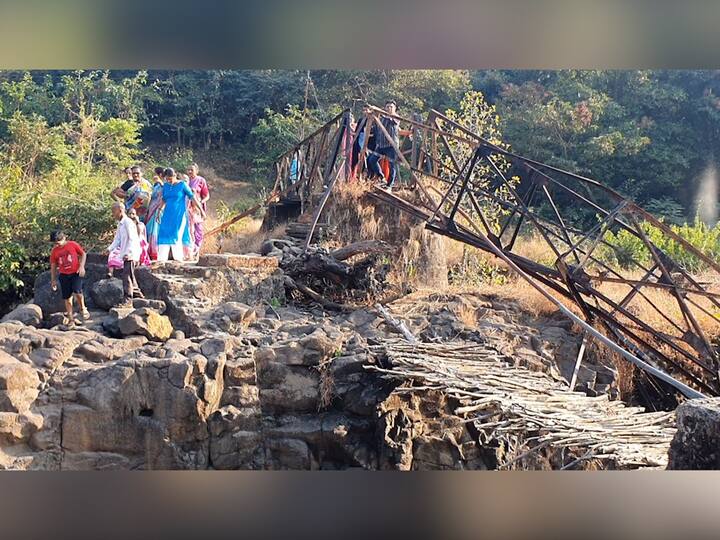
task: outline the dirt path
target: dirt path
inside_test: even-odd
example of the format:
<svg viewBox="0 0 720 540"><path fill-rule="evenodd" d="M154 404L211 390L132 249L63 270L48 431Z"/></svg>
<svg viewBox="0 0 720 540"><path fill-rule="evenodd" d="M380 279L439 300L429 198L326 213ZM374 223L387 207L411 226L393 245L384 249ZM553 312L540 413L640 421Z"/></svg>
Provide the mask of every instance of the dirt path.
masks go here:
<svg viewBox="0 0 720 540"><path fill-rule="evenodd" d="M230 208L235 202L241 199L251 197L254 193L254 189L252 184L243 180L234 178L226 178L221 176L211 167L199 162L200 170L200 175L206 178L210 191L210 196L208 214L210 222L214 226L217 221L217 212L221 201Z"/></svg>
<svg viewBox="0 0 720 540"><path fill-rule="evenodd" d="M212 167L199 162L200 170L199 174L206 178L210 191L210 198L208 204L208 218L206 224L206 230L211 230L222 222L218 212L222 202L231 209L238 201L255 198L257 187L251 183L238 178L227 178L221 175ZM249 220L246 230L229 237L222 238L219 236L207 237L203 245L202 252L207 253L252 251L252 247L238 245L238 242L243 242L243 237L250 236L260 228L261 219ZM221 217L227 220L227 215Z"/></svg>

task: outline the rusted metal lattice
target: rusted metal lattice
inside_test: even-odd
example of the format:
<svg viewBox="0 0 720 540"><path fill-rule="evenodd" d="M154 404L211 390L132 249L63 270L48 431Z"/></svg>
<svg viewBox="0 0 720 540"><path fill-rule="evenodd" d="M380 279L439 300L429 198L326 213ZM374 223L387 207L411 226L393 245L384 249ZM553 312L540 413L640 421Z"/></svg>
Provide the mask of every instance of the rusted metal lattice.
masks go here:
<svg viewBox="0 0 720 540"><path fill-rule="evenodd" d="M425 119L407 119L373 107L366 121L378 133L383 132L394 147L402 177L400 189L390 192L376 188L371 196L425 221L427 229L499 256L537 288L566 305L582 318L586 333L605 340L656 380L665 381L691 398L703 394L720 395L719 358L713 339L720 321L720 293L712 291L720 280L720 265L641 207L598 181L521 156L482 137L435 110ZM317 222L335 182L353 176L350 164L355 135L351 128L350 112L346 110L281 157L275 165L274 201L293 196L314 208L313 227ZM520 234L531 234L543 244L553 260L537 260L522 254ZM384 117L399 122L403 137L396 144L381 122ZM637 245L636 253L627 253L617 238L631 238ZM702 277L690 273L683 261L693 260L703 268ZM420 193L423 205L403 196L409 189ZM367 137L359 150L360 164L370 152ZM657 245L673 245L674 258ZM323 196L315 202L312 194ZM311 227L306 246L312 237Z"/></svg>

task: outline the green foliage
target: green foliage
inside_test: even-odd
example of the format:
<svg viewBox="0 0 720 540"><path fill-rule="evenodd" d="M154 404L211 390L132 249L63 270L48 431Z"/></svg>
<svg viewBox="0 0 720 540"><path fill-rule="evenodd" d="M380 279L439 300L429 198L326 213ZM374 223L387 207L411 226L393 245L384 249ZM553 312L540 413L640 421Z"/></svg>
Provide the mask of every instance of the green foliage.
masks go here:
<svg viewBox="0 0 720 540"><path fill-rule="evenodd" d="M716 229L682 225L694 212L698 178L717 153L720 141L720 76L714 71L638 70L486 71L442 70L309 70L98 71L0 71L0 289L27 284L33 271L45 265L47 232L60 223L86 243L100 242L111 223L105 212L109 189L119 181L118 169L143 158L142 144L175 145L175 149L146 159L150 165L160 164L183 170L200 149L228 154L234 174L264 180L273 159L344 107L358 108L359 100L382 106L386 98L396 99L403 117L439 109L498 144L510 143L517 153L593 177L630 197L686 235L690 241L716 255ZM567 197L557 193L555 200L568 224L592 223L596 216L575 207ZM648 256L636 240L619 231L617 240L627 255L605 254L617 264L625 264L629 255ZM690 257L682 262L692 268L703 267ZM660 247L684 257L672 243ZM498 160L498 167L509 172L508 163ZM455 145L453 150L464 157L462 147Z"/></svg>
<svg viewBox="0 0 720 540"><path fill-rule="evenodd" d="M144 161L151 167L161 166L166 168L171 167L179 173L184 173L189 165L195 162L194 152L192 148L172 146L164 148L160 151L149 153ZM149 172L147 176L149 179Z"/></svg>
<svg viewBox="0 0 720 540"><path fill-rule="evenodd" d="M251 159L254 178L265 178L270 167L276 159L290 148L331 118L339 113L341 109L337 106L324 111L312 110L302 111L297 105L290 105L282 113L267 109L264 116L251 131L251 141L246 147L247 154Z"/></svg>
<svg viewBox="0 0 720 540"><path fill-rule="evenodd" d="M0 141L0 293L5 298L10 290L21 294L29 288L36 274L47 267L47 260L51 246L48 240L50 231L61 227L70 238L90 249L102 248L108 241L113 224L110 214L110 190L118 181L118 169L133 162L139 156L140 130L132 100L134 85L139 84L138 78L118 83L111 81L106 73L94 72L85 74L79 73L62 76L62 84L55 87L46 80L41 85L27 75L15 81L4 81L0 86L0 100L3 104L0 122L5 134Z"/></svg>
<svg viewBox="0 0 720 540"><path fill-rule="evenodd" d="M26 258L26 252L23 246L13 239L12 228L6 221L0 221L0 291L15 290L22 288L25 285L22 279L23 273L22 263Z"/></svg>
<svg viewBox="0 0 720 540"><path fill-rule="evenodd" d="M496 111L496 107L487 103L482 93L478 91L468 91L461 99L458 110L449 109L444 112L447 117L501 148L509 149L509 145L503 141L500 126L500 118ZM448 145L461 168L471 156L474 149L467 144L455 139L448 139ZM497 223L505 211L489 201L482 199L485 204L484 211L485 216L491 223ZM440 174L453 181L456 173L450 172L455 170L454 162L450 154L440 147L442 161L446 166ZM490 165L477 164L474 172L476 179L487 178L492 178L494 173ZM510 164L503 156L493 156L493 161L498 169L505 174L510 168ZM498 195L506 199L510 197L510 191L505 185L497 190ZM509 179L511 187L518 184L519 178L513 177ZM465 136L463 132L456 129L450 131L460 137Z"/></svg>
<svg viewBox="0 0 720 540"><path fill-rule="evenodd" d="M399 70L393 72L387 85L387 90L375 99L379 104L387 98L395 99L403 113L410 115L414 112L425 112L433 109L441 111L455 106L471 88L468 72L458 70Z"/></svg>
<svg viewBox="0 0 720 540"><path fill-rule="evenodd" d="M698 175L716 152L720 133L720 82L716 73L709 71L585 71L568 70L564 71L502 71L482 72L474 76L475 87L487 91L498 108L504 135L516 151L529 157L593 177L632 198L673 222L685 221L694 206ZM559 204L570 202L560 197Z"/></svg>
<svg viewBox="0 0 720 540"><path fill-rule="evenodd" d="M651 256L642 240L625 229L621 229L616 234L611 231L606 231L604 239L616 249L613 249L605 245L601 245L598 249L598 259L612 266L627 269L635 267L634 260L639 263L645 265L650 261Z"/></svg>
<svg viewBox="0 0 720 540"><path fill-rule="evenodd" d="M441 111L457 106L463 95L471 89L470 74L463 70L375 70L371 71L351 70L320 70L311 72L311 78L318 95L312 92L309 101L312 106L326 106L332 102L350 108L360 102L368 102L382 107L386 99L394 99L397 103L400 114L410 116L414 113L423 113L433 109Z"/></svg>
<svg viewBox="0 0 720 540"><path fill-rule="evenodd" d="M634 267L633 260L645 265L652 264L652 256L642 240L628 231L623 229L615 233L608 231L604 239L618 249L613 250L607 246L602 246L598 252L599 259L611 265L618 266L625 269ZM714 260L718 260L720 256L720 223L710 228L700 220L696 220L693 224L670 225L672 231ZM677 242L664 234L657 228L648 223L643 223L642 228L649 239L655 246L668 255L687 271L693 273L705 270L707 265Z"/></svg>
<svg viewBox="0 0 720 540"><path fill-rule="evenodd" d="M509 278L507 268L499 264L497 260L474 248L464 246L462 260L457 264L449 268L448 281L452 285L479 286L483 284L500 285L507 283Z"/></svg>

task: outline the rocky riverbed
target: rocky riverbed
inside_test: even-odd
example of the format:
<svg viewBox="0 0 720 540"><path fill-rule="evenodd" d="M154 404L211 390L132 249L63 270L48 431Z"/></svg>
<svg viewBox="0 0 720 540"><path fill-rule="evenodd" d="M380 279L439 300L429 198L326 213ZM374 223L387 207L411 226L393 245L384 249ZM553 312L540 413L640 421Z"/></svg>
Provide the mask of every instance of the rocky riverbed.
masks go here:
<svg viewBox="0 0 720 540"><path fill-rule="evenodd" d="M284 275L278 266L279 256L211 255L192 266L170 263L139 271L139 281L147 300L135 300L133 308L113 308L121 296L120 280L104 276L104 267L97 260L89 263L86 290L92 319L71 329L63 325L58 299L49 289L47 275L37 277L35 302L16 309L0 322L0 467L8 469L72 470L141 469L496 469L498 448L480 440L470 421L458 415L452 398L434 390L407 392L414 382L382 377L385 358L376 352L383 341L400 337L372 307L334 313L314 304L292 304L285 299ZM570 380L580 340L565 319L530 317L510 301L473 294L417 292L387 305L391 313L403 320L418 339L427 343L489 343L508 364L539 372L561 385ZM591 396L616 393L613 367L589 356L576 386Z"/></svg>

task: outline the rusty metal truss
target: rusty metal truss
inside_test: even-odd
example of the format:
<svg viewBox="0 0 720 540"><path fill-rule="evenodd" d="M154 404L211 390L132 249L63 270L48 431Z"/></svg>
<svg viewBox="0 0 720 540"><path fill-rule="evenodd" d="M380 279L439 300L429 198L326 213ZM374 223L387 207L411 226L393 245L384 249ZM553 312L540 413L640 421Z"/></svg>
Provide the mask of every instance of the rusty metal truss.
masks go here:
<svg viewBox="0 0 720 540"><path fill-rule="evenodd" d="M401 187L393 192L376 189L370 195L424 221L427 229L500 257L534 286L567 306L584 321L585 335L603 336L660 385L666 382L691 398L703 394L720 395L719 358L713 339L720 321L720 293L711 290L720 282L720 265L635 203L596 180L521 156L483 137L437 111L431 111L425 120L415 116L412 120L372 107L367 122L377 132L387 132L381 120L391 118L398 122L403 135L395 146ZM357 173L349 167L355 139L349 110L345 110L279 158L273 167L274 187L266 202L293 200L314 211L312 226L307 236L306 247L336 181L350 179ZM521 253L520 233L538 238L553 260L535 260ZM644 257L629 254L617 243L617 234L634 239ZM706 269L701 277L688 272L681 260L699 260ZM673 242L675 258L657 246L659 237ZM370 151L367 136L359 154L361 166ZM622 267L608 262L613 256L624 262Z"/></svg>

